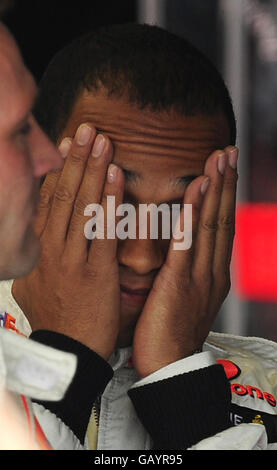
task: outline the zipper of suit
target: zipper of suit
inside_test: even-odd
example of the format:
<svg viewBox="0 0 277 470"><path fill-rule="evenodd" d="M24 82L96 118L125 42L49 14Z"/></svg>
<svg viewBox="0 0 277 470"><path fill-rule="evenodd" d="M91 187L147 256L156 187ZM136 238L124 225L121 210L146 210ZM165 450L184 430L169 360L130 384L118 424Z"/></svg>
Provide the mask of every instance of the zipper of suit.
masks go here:
<svg viewBox="0 0 277 470"><path fill-rule="evenodd" d="M97 428L99 428L100 409L101 405L101 396L99 396L96 398L96 402L95 400L92 411L94 416Z"/></svg>

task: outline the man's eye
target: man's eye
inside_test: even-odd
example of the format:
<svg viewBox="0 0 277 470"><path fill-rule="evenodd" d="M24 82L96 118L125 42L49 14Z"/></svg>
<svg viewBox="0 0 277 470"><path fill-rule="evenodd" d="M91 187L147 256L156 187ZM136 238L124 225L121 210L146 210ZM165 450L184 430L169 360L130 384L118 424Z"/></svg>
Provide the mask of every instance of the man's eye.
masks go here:
<svg viewBox="0 0 277 470"><path fill-rule="evenodd" d="M181 178L182 183L188 186L193 180L197 178L197 175L191 175L182 177Z"/></svg>
<svg viewBox="0 0 277 470"><path fill-rule="evenodd" d="M30 123L26 123L25 125L20 128L18 133L20 134L18 135L26 136L30 133L31 129L31 125Z"/></svg>

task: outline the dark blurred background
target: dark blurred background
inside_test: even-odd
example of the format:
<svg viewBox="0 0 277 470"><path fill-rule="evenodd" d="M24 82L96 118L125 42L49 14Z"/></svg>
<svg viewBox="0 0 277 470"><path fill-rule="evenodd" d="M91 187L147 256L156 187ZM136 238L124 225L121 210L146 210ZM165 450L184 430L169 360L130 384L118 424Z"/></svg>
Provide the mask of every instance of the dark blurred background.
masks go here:
<svg viewBox="0 0 277 470"><path fill-rule="evenodd" d="M39 79L52 56L72 39L84 33L92 28L103 25L116 23L133 22L136 18L136 5L134 1L126 0L118 0L115 2L106 0L96 1L80 0L77 2L72 2L61 0L14 0L15 7L6 15L5 22L13 33L22 49L25 61L37 79Z"/></svg>
<svg viewBox="0 0 277 470"><path fill-rule="evenodd" d="M39 82L45 68L54 53L75 37L101 25L129 22L154 23L186 37L207 54L223 74L232 95L238 123L238 144L240 151L238 201L238 219L234 257L232 268L233 283L231 291L214 326L217 331L265 337L277 341L277 248L277 142L277 0L111 0L70 2L61 0L15 0L15 6L7 15L5 21L20 45L25 62Z"/></svg>

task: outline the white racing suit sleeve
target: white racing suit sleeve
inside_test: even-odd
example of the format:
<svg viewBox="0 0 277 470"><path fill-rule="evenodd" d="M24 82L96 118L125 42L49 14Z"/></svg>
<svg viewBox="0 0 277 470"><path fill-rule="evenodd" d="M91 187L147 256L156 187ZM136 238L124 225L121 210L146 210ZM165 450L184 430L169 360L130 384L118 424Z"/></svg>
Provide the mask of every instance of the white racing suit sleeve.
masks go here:
<svg viewBox="0 0 277 470"><path fill-rule="evenodd" d="M34 413L39 422L50 445L52 449L57 450L86 450L86 446L82 445L70 428L64 424L62 420L58 418L55 414L46 409L42 405L35 403L32 404Z"/></svg>
<svg viewBox="0 0 277 470"><path fill-rule="evenodd" d="M76 357L72 354L54 349L44 345L5 329L0 328L0 338L2 349L2 353L6 367L5 386L10 390L36 399L45 400L56 401L61 399L71 382L76 370L77 362Z"/></svg>
<svg viewBox="0 0 277 470"><path fill-rule="evenodd" d="M267 436L264 426L259 424L250 423L248 424L241 424L226 430L213 436L203 440L188 449L189 450L260 450L277 449L277 444L272 444L268 445Z"/></svg>
<svg viewBox="0 0 277 470"><path fill-rule="evenodd" d="M58 401L63 397L75 373L76 367L76 357L72 354L59 351L21 336L16 333L0 328L0 353L1 358L0 379L1 390L0 413L5 421L11 424L9 433L5 427L5 445L2 438L1 448L12 449L81 449L82 447L79 441L69 428L58 418L40 405L32 403L30 398Z"/></svg>

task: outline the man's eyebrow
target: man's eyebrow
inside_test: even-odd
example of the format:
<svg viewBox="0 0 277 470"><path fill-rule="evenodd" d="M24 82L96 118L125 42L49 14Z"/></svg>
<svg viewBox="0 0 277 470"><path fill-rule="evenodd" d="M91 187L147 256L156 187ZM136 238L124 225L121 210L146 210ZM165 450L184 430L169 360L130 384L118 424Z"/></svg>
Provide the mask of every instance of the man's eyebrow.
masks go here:
<svg viewBox="0 0 277 470"><path fill-rule="evenodd" d="M16 128L19 129L26 124L26 123L30 118L33 113L33 110L36 104L37 98L38 100L39 91L38 87L37 87L34 82L34 86L32 86L32 94L30 97L28 105L25 109L24 114L22 114L21 118L20 116L16 123Z"/></svg>
<svg viewBox="0 0 277 470"><path fill-rule="evenodd" d="M170 181L174 185L178 185L180 184L186 187L187 185L199 176L200 175L191 174L193 175L188 175L175 178ZM122 168L125 177L125 181L128 182L135 183L141 180L141 175L137 172L133 170L129 170L125 168Z"/></svg>
<svg viewBox="0 0 277 470"><path fill-rule="evenodd" d="M186 189L190 183L192 181L200 175L192 174L190 175L186 175L171 179L169 183L172 187L171 189L175 192L175 196L165 201L160 202L162 203L166 203L170 205L175 203L179 204L182 199L183 201L184 194ZM125 176L125 182L134 183L138 182L138 181L143 179L142 175L137 172L133 170L129 170L121 167L121 169ZM139 203L139 199L132 192L131 188L125 187L125 195L130 198L137 203Z"/></svg>

